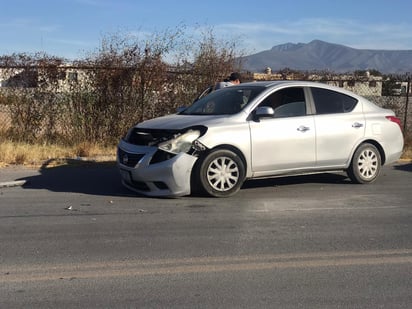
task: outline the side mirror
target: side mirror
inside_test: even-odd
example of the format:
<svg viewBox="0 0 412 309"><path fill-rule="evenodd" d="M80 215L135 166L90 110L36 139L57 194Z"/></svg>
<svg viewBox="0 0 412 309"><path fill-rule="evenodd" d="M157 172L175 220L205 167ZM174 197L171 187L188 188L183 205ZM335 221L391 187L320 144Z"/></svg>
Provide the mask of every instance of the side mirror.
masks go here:
<svg viewBox="0 0 412 309"><path fill-rule="evenodd" d="M255 117L259 119L259 118L270 117L270 118L274 117L274 111L272 107L266 106L260 106L262 107L258 107L255 111Z"/></svg>

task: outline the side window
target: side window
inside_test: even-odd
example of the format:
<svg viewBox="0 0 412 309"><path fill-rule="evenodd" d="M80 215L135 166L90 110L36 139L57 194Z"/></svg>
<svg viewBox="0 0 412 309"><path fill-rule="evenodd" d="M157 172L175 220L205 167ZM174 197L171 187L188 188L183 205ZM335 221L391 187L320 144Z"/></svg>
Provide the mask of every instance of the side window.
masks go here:
<svg viewBox="0 0 412 309"><path fill-rule="evenodd" d="M303 88L293 87L279 90L273 93L265 99L259 106L268 106L273 108L275 118L288 117L293 117L302 116L306 115L306 105L304 92Z"/></svg>
<svg viewBox="0 0 412 309"><path fill-rule="evenodd" d="M344 113L349 112L353 110L356 105L358 101L354 98L350 96L330 90L326 89L318 88L311 88L317 114L321 114Z"/></svg>
<svg viewBox="0 0 412 309"><path fill-rule="evenodd" d="M287 103L278 107L274 110L274 116L275 118L286 117L291 117L302 116L306 115L306 105L304 101L296 101L298 102L293 102Z"/></svg>

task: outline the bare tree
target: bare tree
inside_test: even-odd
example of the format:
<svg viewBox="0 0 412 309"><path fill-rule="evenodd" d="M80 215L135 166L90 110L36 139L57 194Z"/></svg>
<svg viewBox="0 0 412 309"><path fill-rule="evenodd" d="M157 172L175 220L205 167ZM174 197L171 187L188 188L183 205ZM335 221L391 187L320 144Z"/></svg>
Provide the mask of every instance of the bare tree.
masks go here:
<svg viewBox="0 0 412 309"><path fill-rule="evenodd" d="M6 82L7 94L3 89L0 103L8 105L13 116L12 129L14 136L32 141L42 139L49 141L58 140L67 144L78 144L84 142L99 143L109 145L115 144L128 127L136 122L174 112L178 106L190 104L203 89L227 76L234 71L241 71L241 65L239 61L241 54L235 39L229 40L218 39L211 28L203 31L200 40L186 33L186 27L180 24L179 28L156 33L143 37L118 33L105 36L99 48L82 59L69 63L63 59L40 54L33 56L22 54L0 57L0 66L9 68L11 78ZM68 78L69 73L79 75L74 80Z"/></svg>
<svg viewBox="0 0 412 309"><path fill-rule="evenodd" d="M104 37L99 51L78 64L82 67L86 68L88 85L86 100L79 108L88 106L85 112L88 116L78 120L84 122L85 136L91 136L97 141L107 139L108 134L117 139L132 123L154 116L154 106L163 93L167 80L167 65L163 60L165 54L173 48L174 42L180 33L176 30L175 32L167 31L161 34L157 33L146 39L140 39L135 36L124 36L117 34Z"/></svg>
<svg viewBox="0 0 412 309"><path fill-rule="evenodd" d="M230 75L231 72L242 70L241 58L243 51L237 44L238 38L224 39L219 39L214 32L213 28L208 28L202 32L202 36L200 41L192 46L197 46L193 52L194 56L193 69L193 74L197 79L197 90L199 91L203 89L207 86L215 83Z"/></svg>

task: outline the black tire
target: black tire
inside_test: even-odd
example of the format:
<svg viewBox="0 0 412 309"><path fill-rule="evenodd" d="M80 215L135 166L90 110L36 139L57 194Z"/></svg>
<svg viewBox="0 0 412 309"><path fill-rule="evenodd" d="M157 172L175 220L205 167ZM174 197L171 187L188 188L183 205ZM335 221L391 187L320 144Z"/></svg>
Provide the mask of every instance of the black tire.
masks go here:
<svg viewBox="0 0 412 309"><path fill-rule="evenodd" d="M374 145L367 143L360 145L354 154L350 165L347 171L348 175L353 182L361 184L370 183L376 180L380 173L381 167L381 156L379 151Z"/></svg>
<svg viewBox="0 0 412 309"><path fill-rule="evenodd" d="M245 168L242 159L235 153L229 150L223 149L219 149L209 153L203 158L199 158L200 161L196 168L195 183L199 186L202 191L214 197L226 197L231 196L238 192L244 181L245 175Z"/></svg>

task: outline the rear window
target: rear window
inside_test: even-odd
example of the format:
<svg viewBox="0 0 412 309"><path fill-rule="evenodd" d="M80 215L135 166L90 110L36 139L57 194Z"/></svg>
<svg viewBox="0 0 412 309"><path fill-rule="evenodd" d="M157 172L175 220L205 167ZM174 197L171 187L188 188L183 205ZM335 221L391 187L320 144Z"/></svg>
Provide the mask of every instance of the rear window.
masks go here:
<svg viewBox="0 0 412 309"><path fill-rule="evenodd" d="M318 88L311 88L312 94L314 101L317 115L318 114L346 113L353 110L357 104L358 100L350 96L334 91L326 89Z"/></svg>

